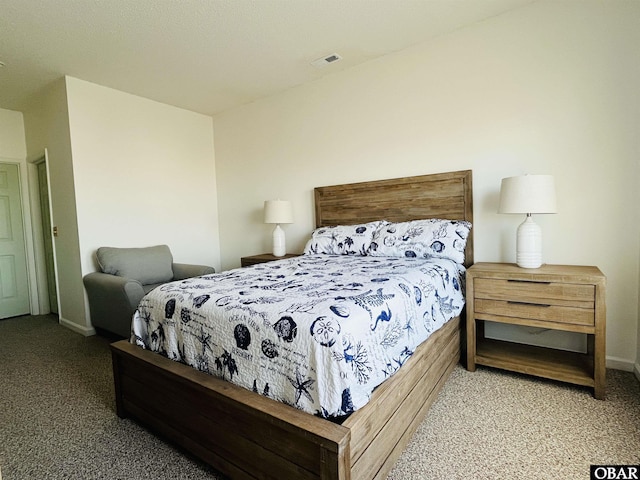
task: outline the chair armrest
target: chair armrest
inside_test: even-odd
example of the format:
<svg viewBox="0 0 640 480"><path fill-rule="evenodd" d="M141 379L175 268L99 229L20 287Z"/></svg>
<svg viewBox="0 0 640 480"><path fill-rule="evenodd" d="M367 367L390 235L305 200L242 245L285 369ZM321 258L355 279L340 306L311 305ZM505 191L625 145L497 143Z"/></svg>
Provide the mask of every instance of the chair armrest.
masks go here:
<svg viewBox="0 0 640 480"><path fill-rule="evenodd" d="M86 289L89 296L93 296L96 298L118 300L125 300L129 307L135 310L144 295L144 291L141 283L136 280L109 274L98 272L93 272L85 276L83 280Z"/></svg>
<svg viewBox="0 0 640 480"><path fill-rule="evenodd" d="M215 269L209 266L188 264L178 263L173 263L172 265L174 276L174 280L181 280L208 274L215 273Z"/></svg>
<svg viewBox="0 0 640 480"><path fill-rule="evenodd" d="M145 294L142 285L139 281L100 272L94 272L84 276L83 281L88 297L92 324L97 327L102 328L127 338L130 334L132 317L140 301Z"/></svg>

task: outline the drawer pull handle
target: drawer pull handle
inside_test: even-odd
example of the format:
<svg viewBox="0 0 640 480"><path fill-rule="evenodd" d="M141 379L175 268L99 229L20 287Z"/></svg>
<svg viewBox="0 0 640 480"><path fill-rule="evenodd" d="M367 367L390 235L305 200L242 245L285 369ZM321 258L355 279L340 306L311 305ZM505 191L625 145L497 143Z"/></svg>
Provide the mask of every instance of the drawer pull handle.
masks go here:
<svg viewBox="0 0 640 480"><path fill-rule="evenodd" d="M549 304L542 304L526 302L516 301L509 301L506 303L510 304L519 305L523 305L541 307L547 308L552 306Z"/></svg>
<svg viewBox="0 0 640 480"><path fill-rule="evenodd" d="M523 280L513 279L509 279L508 282L519 283L531 283L548 285L552 283L551 282L547 282L531 280Z"/></svg>

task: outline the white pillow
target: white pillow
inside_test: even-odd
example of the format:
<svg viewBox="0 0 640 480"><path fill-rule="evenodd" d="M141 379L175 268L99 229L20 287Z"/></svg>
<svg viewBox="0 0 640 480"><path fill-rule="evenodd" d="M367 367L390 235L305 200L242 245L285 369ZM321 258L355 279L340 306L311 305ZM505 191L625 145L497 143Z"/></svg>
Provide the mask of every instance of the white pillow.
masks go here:
<svg viewBox="0 0 640 480"><path fill-rule="evenodd" d="M369 250L374 233L380 225L388 223L383 221L376 221L355 225L345 225L322 227L318 228L312 233L312 237L307 243L304 250L304 254L362 255L363 256L367 255Z"/></svg>
<svg viewBox="0 0 640 480"><path fill-rule="evenodd" d="M398 223L389 223L380 226L374 234L368 255L373 256L408 257L418 257L422 258L439 257L449 258L461 264L464 264L464 251L471 226L471 222L439 219L427 219Z"/></svg>

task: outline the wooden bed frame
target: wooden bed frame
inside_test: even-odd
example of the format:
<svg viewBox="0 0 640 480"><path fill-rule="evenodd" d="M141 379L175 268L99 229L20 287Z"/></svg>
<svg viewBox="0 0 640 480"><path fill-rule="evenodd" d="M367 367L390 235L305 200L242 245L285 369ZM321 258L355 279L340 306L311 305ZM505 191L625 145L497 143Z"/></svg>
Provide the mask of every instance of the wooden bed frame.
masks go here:
<svg viewBox="0 0 640 480"><path fill-rule="evenodd" d="M460 357L460 316L445 325L422 344L400 370L375 390L369 403L339 423L313 416L133 345L125 340L112 344L112 353L117 412L120 417L131 417L178 444L229 477L236 479L309 479L364 480L385 479L424 417ZM424 218L472 219L472 179L471 170L438 174L315 188L316 225L321 226L359 223L382 219L396 222ZM473 237L467 241L466 264L473 264Z"/></svg>

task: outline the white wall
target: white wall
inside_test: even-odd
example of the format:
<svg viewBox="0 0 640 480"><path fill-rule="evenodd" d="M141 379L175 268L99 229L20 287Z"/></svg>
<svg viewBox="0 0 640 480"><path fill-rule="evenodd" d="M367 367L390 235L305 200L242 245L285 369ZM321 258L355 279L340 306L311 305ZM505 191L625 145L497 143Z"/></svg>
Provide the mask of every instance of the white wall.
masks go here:
<svg viewBox="0 0 640 480"><path fill-rule="evenodd" d="M176 262L205 264L219 267L219 251L216 186L212 121L211 117L156 102L67 76L67 84L74 176L83 274L95 270L94 251L101 246L138 247L160 244L169 244Z"/></svg>
<svg viewBox="0 0 640 480"><path fill-rule="evenodd" d="M24 126L22 113L0 108L0 157L6 159L10 159L23 161L26 156L26 150Z"/></svg>
<svg viewBox="0 0 640 480"><path fill-rule="evenodd" d="M85 314L85 302L79 253L78 233L69 127L66 86L63 77L48 86L32 98L24 111L25 128L28 158L32 161L43 156L46 147L48 153L49 165L48 165L52 212L52 223L58 227L59 235L54 239L60 322L65 325L84 334L93 332Z"/></svg>
<svg viewBox="0 0 640 480"><path fill-rule="evenodd" d="M290 251L301 251L314 224L312 187L463 169L474 170L475 261L515 261L515 231L522 218L496 214L500 181L503 177L527 173L548 173L556 176L560 214L536 217L543 230L544 260L549 263L598 265L607 277L607 349L609 365L630 369L636 359L640 257L638 249L640 189L638 183L638 136L640 65L640 2L542 1L403 51L214 117L223 268L238 266L240 256L270 251L270 226L261 223L263 200L280 197L294 202L295 224L285 226Z"/></svg>

